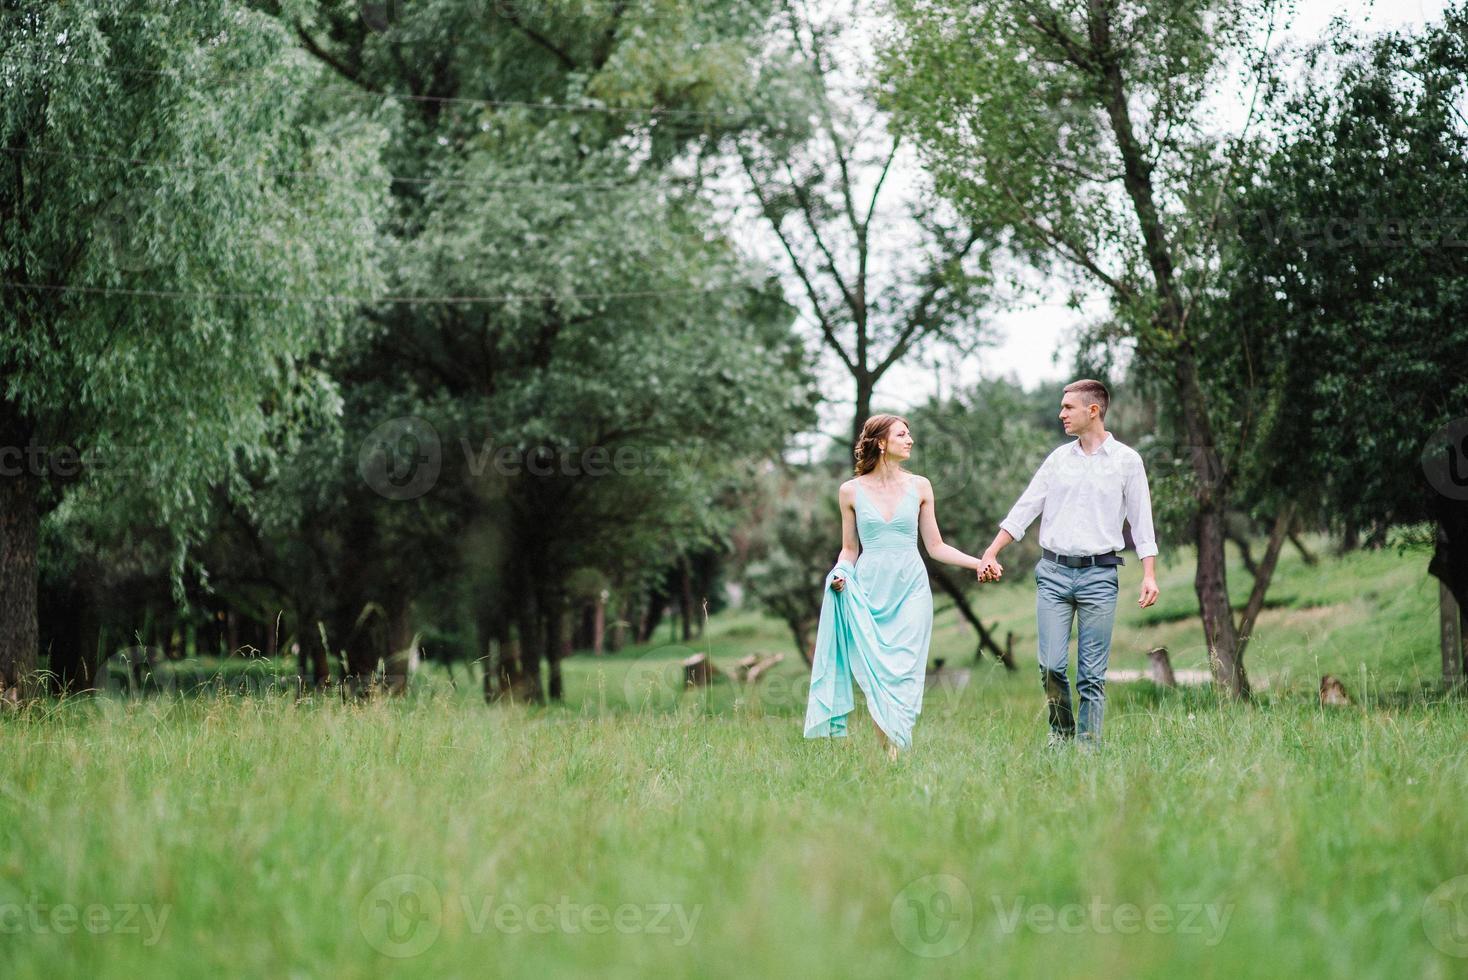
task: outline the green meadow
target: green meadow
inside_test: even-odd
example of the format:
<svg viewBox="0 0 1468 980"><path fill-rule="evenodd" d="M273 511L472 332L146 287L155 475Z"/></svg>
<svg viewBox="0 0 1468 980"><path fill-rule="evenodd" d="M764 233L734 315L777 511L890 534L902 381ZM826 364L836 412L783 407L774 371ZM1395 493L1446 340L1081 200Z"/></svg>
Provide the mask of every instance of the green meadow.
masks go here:
<svg viewBox="0 0 1468 980"><path fill-rule="evenodd" d="M472 680L428 666L404 698L346 702L332 693L297 698L292 685L240 682L272 666L230 664L220 685L135 697L120 692L32 706L0 718L0 976L265 976L1055 976L1250 976L1449 977L1468 973L1465 705L1437 692L1436 589L1420 553L1360 552L1335 559L1320 544L1316 566L1287 551L1247 659L1259 695L1246 706L1220 702L1207 685L1161 689L1144 680L1109 685L1105 746L1092 756L1044 749L1044 707L1033 665L1032 584L1020 579L989 588L978 600L985 619L1014 634L1019 671L973 660L973 639L941 599L933 652L949 677L929 690L911 753L889 764L864 717L846 740L803 740L804 672L792 654L756 686L724 679L706 690L681 690L682 644L668 642L567 661L564 705L485 707ZM1146 649L1166 644L1179 671L1206 667L1186 562L1161 566L1162 601L1137 610L1135 562L1126 566L1112 668L1144 670ZM731 610L690 643L731 675L740 656L791 647L780 624ZM1322 709L1315 691L1324 672L1341 677L1355 704Z"/></svg>

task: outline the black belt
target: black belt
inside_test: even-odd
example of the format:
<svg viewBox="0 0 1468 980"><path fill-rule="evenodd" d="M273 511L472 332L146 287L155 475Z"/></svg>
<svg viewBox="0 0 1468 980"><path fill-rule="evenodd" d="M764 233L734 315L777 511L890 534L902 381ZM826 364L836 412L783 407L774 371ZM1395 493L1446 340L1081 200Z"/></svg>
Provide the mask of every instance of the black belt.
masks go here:
<svg viewBox="0 0 1468 980"><path fill-rule="evenodd" d="M1046 549L1042 549L1042 554L1044 558L1065 566L1075 568L1098 566L1124 565L1124 559L1114 551L1099 555L1085 556L1073 556L1059 555Z"/></svg>

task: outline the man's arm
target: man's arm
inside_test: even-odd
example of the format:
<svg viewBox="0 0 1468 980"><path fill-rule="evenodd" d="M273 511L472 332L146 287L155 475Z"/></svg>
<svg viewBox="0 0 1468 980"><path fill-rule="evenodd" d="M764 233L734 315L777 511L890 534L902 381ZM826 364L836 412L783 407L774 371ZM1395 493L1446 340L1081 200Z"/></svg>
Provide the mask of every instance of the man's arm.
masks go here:
<svg viewBox="0 0 1468 980"><path fill-rule="evenodd" d="M977 570L979 581L992 581L997 580L1002 576L1003 568L996 558L999 552L1015 539L1002 527L991 544L983 553Z"/></svg>
<svg viewBox="0 0 1468 980"><path fill-rule="evenodd" d="M1046 458L1023 493L1000 524L1000 529L981 557L977 575L980 581L994 581L1002 576L1003 569L997 559L999 552L1009 544L1022 538L1027 528L1043 511L1048 485L1048 472L1050 457Z"/></svg>
<svg viewBox="0 0 1468 980"><path fill-rule="evenodd" d="M1131 527L1134 544L1143 568L1143 577L1138 602L1140 607L1145 608L1155 603L1159 595L1155 577L1155 557L1158 552L1153 524L1149 488L1143 464L1138 456L1124 486L1124 498L1127 519Z"/></svg>

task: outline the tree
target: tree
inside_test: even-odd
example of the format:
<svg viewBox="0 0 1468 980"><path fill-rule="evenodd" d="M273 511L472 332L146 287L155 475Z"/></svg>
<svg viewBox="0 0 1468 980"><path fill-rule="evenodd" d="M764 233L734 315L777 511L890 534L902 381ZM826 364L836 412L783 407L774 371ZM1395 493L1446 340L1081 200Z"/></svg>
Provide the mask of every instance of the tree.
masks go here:
<svg viewBox="0 0 1468 980"><path fill-rule="evenodd" d="M885 46L883 76L891 90L898 128L915 136L942 193L972 222L1002 232L1008 247L1042 271L1060 271L1106 290L1113 304L1109 333L1160 373L1173 430L1179 433L1198 559L1195 584L1215 682L1233 696L1248 697L1249 686L1227 589L1224 543L1232 475L1221 449L1221 430L1233 424L1218 410L1198 348L1196 317L1213 287L1226 191L1249 171L1256 100L1273 88L1266 46L1276 9L1272 0L1171 0L1142 8L1115 0L1088 0L1083 4L1022 0L898 0L897 28ZM1237 59L1244 60L1253 83L1249 121L1232 137L1217 136L1205 102Z"/></svg>
<svg viewBox="0 0 1468 980"><path fill-rule="evenodd" d="M1468 401L1468 267L1460 216L1468 213L1468 127L1458 109L1468 84L1468 16L1462 7L1446 10L1443 23L1415 36L1392 33L1362 44L1339 27L1311 52L1298 88L1279 107L1280 143L1264 162L1260 176L1238 200L1237 236L1224 256L1230 320L1250 327L1252 357L1259 370L1277 374L1278 404L1259 418L1261 448L1245 482L1256 494L1312 503L1342 528L1435 522L1437 548L1431 567L1461 607L1468 608L1468 489L1450 479L1447 455L1468 432L1461 416ZM1462 676L1462 650L1444 658L1445 681ZM1220 360L1242 379L1248 366L1220 350Z"/></svg>
<svg viewBox="0 0 1468 980"><path fill-rule="evenodd" d="M443 457L434 485L413 501L363 500L372 512L428 516L453 574L470 582L478 640L493 647L492 695L537 701L560 696L559 660L578 583L597 577L624 598L653 593L678 566L720 543L730 519L722 504L753 461L770 454L810 419L812 397L806 359L791 330L792 313L762 270L752 267L718 228L690 158L748 117L721 111L746 99L745 60L761 20L748 9L655 9L650 5L490 5L440 0L390 8L385 19L369 24L337 5L299 5L288 12L303 45L361 94L386 95L407 107L394 166L394 285L403 295L467 297L459 302L384 305L370 310L371 338L339 363L351 417L384 422L396 415L422 419ZM400 586L420 594L455 587L435 573ZM361 589L401 588L358 579Z"/></svg>
<svg viewBox="0 0 1468 980"><path fill-rule="evenodd" d="M37 644L37 541L41 517L74 496L79 509L105 510L109 522L144 522L172 530L175 591L181 590L185 550L203 522L205 487L266 458L272 437L336 408L334 388L308 360L342 341L350 303L312 298L366 296L379 290L376 218L387 186L378 159L387 131L366 112L324 116L315 102L321 75L273 20L222 0L186 4L101 0L97 3L32 5L0 21L0 66L7 86L0 113L5 179L0 185L3 330L0 334L0 439L10 463L0 490L0 690L34 690ZM318 170L341 178L323 183L299 177Z"/></svg>
<svg viewBox="0 0 1468 980"><path fill-rule="evenodd" d="M804 0L785 0L775 22L778 34L753 101L765 121L730 139L764 221L799 286L798 291L825 350L834 355L854 383L854 412L850 445L856 445L877 385L904 358L930 344L945 343L974 350L986 337L974 317L988 283L987 246L979 232L919 189L905 203L889 181L903 145L902 136L886 131L886 115L870 90L851 95L842 90L842 74L866 75L868 66L848 62L840 54L843 28L839 14L818 19Z"/></svg>

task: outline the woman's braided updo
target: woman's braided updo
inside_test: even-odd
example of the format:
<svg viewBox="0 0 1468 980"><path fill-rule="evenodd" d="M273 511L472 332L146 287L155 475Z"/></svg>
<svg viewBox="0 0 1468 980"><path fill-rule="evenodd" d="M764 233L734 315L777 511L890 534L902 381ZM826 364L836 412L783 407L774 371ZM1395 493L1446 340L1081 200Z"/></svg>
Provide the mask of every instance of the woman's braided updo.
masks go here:
<svg viewBox="0 0 1468 980"><path fill-rule="evenodd" d="M902 417L889 414L878 414L867 419L863 426L860 436L854 448L855 468L855 476L861 476L873 471L882 458L881 442L886 438L893 425L899 422L910 429L910 424Z"/></svg>

